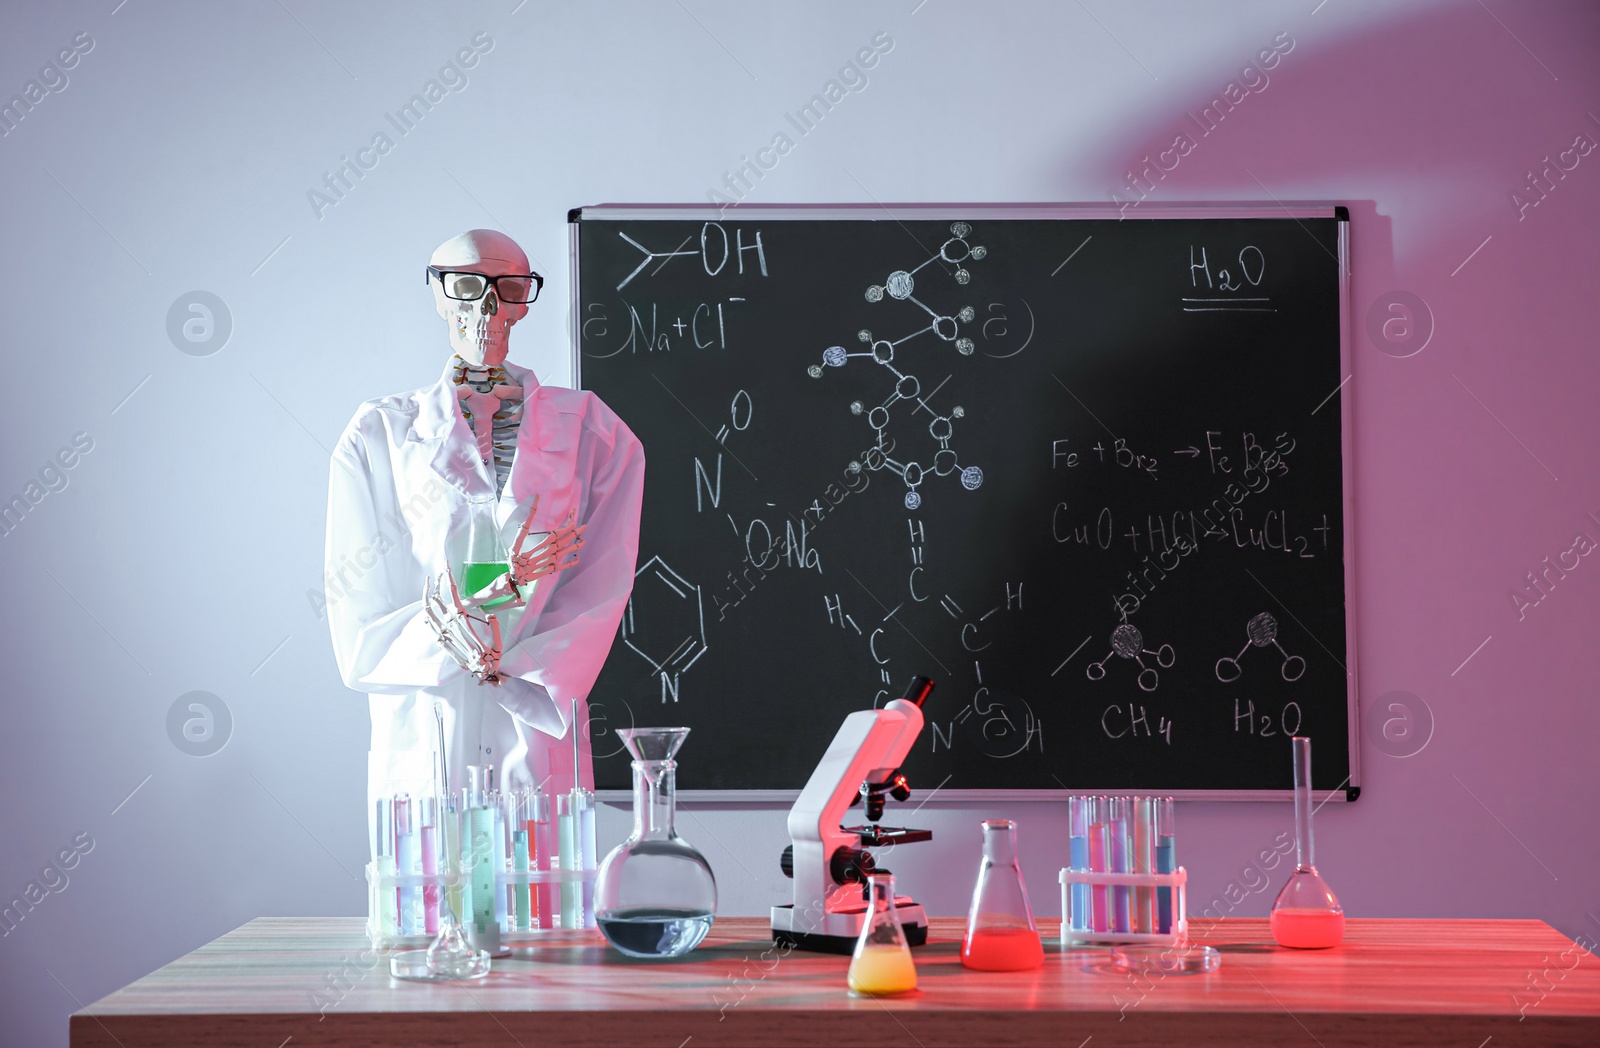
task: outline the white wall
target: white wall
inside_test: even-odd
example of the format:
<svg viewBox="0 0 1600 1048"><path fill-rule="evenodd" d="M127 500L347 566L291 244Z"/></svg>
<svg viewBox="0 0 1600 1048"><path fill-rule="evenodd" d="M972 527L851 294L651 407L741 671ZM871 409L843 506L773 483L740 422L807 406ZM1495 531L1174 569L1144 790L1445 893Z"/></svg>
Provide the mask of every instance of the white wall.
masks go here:
<svg viewBox="0 0 1600 1048"><path fill-rule="evenodd" d="M0 305L6 410L0 414L0 501L19 493L76 433L94 444L0 543L0 586L10 597L0 649L7 675L0 732L0 902L11 899L81 833L94 843L60 886L0 940L0 1042L64 1044L65 1014L258 915L363 913L365 701L341 687L311 594L320 588L327 451L359 400L432 382L447 349L420 272L435 244L470 226L503 227L550 278L545 298L515 330L512 353L550 383L568 382L566 209L606 201L700 201L881 31L895 46L854 92L748 194L752 202L1106 200L1131 166L1283 31L1298 43L1265 92L1161 189L1162 200L1316 198L1350 201L1356 212L1356 318L1392 287L1423 292L1439 316L1439 339L1409 372L1365 342L1354 394L1386 409L1361 415L1361 464L1389 462L1384 487L1362 480L1363 693L1414 692L1437 721L1431 749L1408 759L1367 748L1368 794L1354 806L1323 809L1322 866L1354 915L1540 916L1577 935L1600 904L1594 834L1565 833L1560 797L1593 795L1595 714L1578 692L1594 675L1595 580L1572 581L1554 653L1505 617L1503 591L1599 502L1592 481L1594 369L1566 370L1594 322L1596 156L1522 221L1505 198L1543 151L1565 147L1598 103L1593 7L1352 2L1184 4L738 2L231 4L99 0L96 4L11 6L0 17L0 100L84 32L94 45L0 142ZM899 879L941 915L963 912L978 851L978 817L1017 816L1036 908L1054 914L1064 823L1054 807L998 803L922 812L939 839L895 855ZM1185 806L1181 837L1200 899L1243 884L1239 913L1264 914L1283 872L1243 873L1292 821L1282 806ZM717 869L725 914L758 914L788 891L775 859L785 841L781 811L692 810L680 824ZM1474 499L1491 497L1451 448L1395 439L1419 412L1442 412L1522 506L1495 571L1474 575ZM1517 494L1527 460L1449 381L1457 371L1498 405L1516 391L1509 427L1537 446L1543 410L1567 421L1560 498ZM225 749L201 759L179 751L166 724L174 700L196 689L218 696L233 720ZM196 288L220 296L233 323L227 344L206 357L180 352L168 332L168 309ZM402 137L385 121L481 31L494 45L418 127ZM317 212L307 192L381 130L398 141L342 200ZM1490 355L1479 308L1516 323L1526 367L1473 372ZM1424 526L1393 511L1434 483L1406 449L1424 450L1452 480ZM1419 620L1451 627L1447 638L1418 647L1408 631ZM1486 233L1499 238L1458 277L1445 275ZM1496 637L1471 671L1448 673L1485 633ZM1411 575L1406 565L1443 545L1458 556ZM627 815L602 817L603 842L619 840ZM1546 280L1538 259L1553 254L1572 263ZM1519 717L1501 718L1501 696L1515 686Z"/></svg>

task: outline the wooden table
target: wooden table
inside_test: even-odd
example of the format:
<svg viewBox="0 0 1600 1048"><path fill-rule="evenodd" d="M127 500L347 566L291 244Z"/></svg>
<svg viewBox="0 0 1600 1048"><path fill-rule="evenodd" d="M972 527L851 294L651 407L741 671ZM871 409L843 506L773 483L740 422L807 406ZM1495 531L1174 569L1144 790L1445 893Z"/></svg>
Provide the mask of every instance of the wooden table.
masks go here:
<svg viewBox="0 0 1600 1048"><path fill-rule="evenodd" d="M1196 920L1191 934L1224 954L1218 973L1147 979L1111 973L1104 949L1048 947L1043 969L1010 975L968 971L958 964L962 919L935 918L928 945L916 951L922 993L906 1000L854 1000L844 989L848 957L773 950L764 919L723 918L689 959L666 962L634 962L598 943L543 947L527 956L498 962L488 979L466 984L405 984L387 976L387 961L367 951L358 918L258 918L71 1017L71 1045L135 1048L188 1044L288 1048L322 1045L479 1045L569 1048L594 1045L911 1046L1029 1045L1290 1046L1450 1045L1459 1048L1600 1045L1600 961L1539 920L1349 920L1343 946L1331 951L1287 951L1272 944L1265 919ZM1050 944L1059 922L1040 922Z"/></svg>

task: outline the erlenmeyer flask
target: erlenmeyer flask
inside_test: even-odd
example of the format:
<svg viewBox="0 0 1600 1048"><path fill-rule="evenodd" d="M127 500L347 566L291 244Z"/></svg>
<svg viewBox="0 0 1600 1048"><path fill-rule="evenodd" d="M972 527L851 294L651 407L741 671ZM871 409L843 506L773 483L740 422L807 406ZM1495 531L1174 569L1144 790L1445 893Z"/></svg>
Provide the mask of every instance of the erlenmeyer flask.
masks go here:
<svg viewBox="0 0 1600 1048"><path fill-rule="evenodd" d="M858 939L848 971L848 986L854 994L872 997L887 996L912 992L917 988L916 970L895 905L894 879L891 873L875 872L868 875L868 919Z"/></svg>
<svg viewBox="0 0 1600 1048"><path fill-rule="evenodd" d="M1309 737L1292 737L1294 768L1297 867L1275 900L1270 915L1270 926L1275 941L1281 946L1299 948L1326 948L1341 943L1344 927L1344 913L1335 895L1315 868L1312 828L1311 760Z"/></svg>
<svg viewBox="0 0 1600 1048"><path fill-rule="evenodd" d="M621 729L617 732L633 757L634 833L608 854L598 870L594 907L599 928L615 948L630 956L645 958L676 957L693 950L704 938L713 923L717 899L715 879L703 855L675 832L675 755L691 729L686 727Z"/></svg>
<svg viewBox="0 0 1600 1048"><path fill-rule="evenodd" d="M969 912L966 934L961 953L962 964L969 968L991 971L1015 971L1035 968L1043 963L1042 943L1031 909L1016 853L1016 824L1010 820L987 820L982 823L984 850Z"/></svg>
<svg viewBox="0 0 1600 1048"><path fill-rule="evenodd" d="M457 524L450 537L449 564L462 596L468 596L477 593L494 583L509 568L509 551L501 539L495 517L496 499L490 495L468 496L465 518ZM511 599L510 594L481 606L486 610L493 610Z"/></svg>

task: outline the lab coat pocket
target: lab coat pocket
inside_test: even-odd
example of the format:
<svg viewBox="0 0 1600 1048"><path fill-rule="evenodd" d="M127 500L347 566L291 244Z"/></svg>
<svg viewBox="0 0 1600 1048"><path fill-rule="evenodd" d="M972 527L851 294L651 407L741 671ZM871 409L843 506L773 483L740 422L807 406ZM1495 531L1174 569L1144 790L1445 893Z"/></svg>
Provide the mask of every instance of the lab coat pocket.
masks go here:
<svg viewBox="0 0 1600 1048"><path fill-rule="evenodd" d="M577 452L566 448L545 447L527 455L520 455L514 468L511 485L522 515L515 518L518 528L534 496L538 497L539 503L532 530L548 532L564 522L570 510L577 508L579 496L575 481Z"/></svg>
<svg viewBox="0 0 1600 1048"><path fill-rule="evenodd" d="M548 401L543 404L539 419L539 447L541 451L559 454L570 453L578 444L584 416L580 411L551 407Z"/></svg>

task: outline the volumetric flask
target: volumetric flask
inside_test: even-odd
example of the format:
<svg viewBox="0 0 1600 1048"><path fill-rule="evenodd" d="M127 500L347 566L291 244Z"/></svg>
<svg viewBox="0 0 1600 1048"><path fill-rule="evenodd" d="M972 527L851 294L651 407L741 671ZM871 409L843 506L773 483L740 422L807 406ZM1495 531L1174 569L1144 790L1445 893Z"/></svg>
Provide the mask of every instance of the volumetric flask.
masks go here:
<svg viewBox="0 0 1600 1048"><path fill-rule="evenodd" d="M1275 941L1281 946L1297 948L1324 948L1336 946L1341 942L1344 929L1344 912L1335 895L1315 868L1312 826L1311 758L1309 737L1292 737L1297 858L1297 867L1275 900L1270 915L1270 927Z"/></svg>

